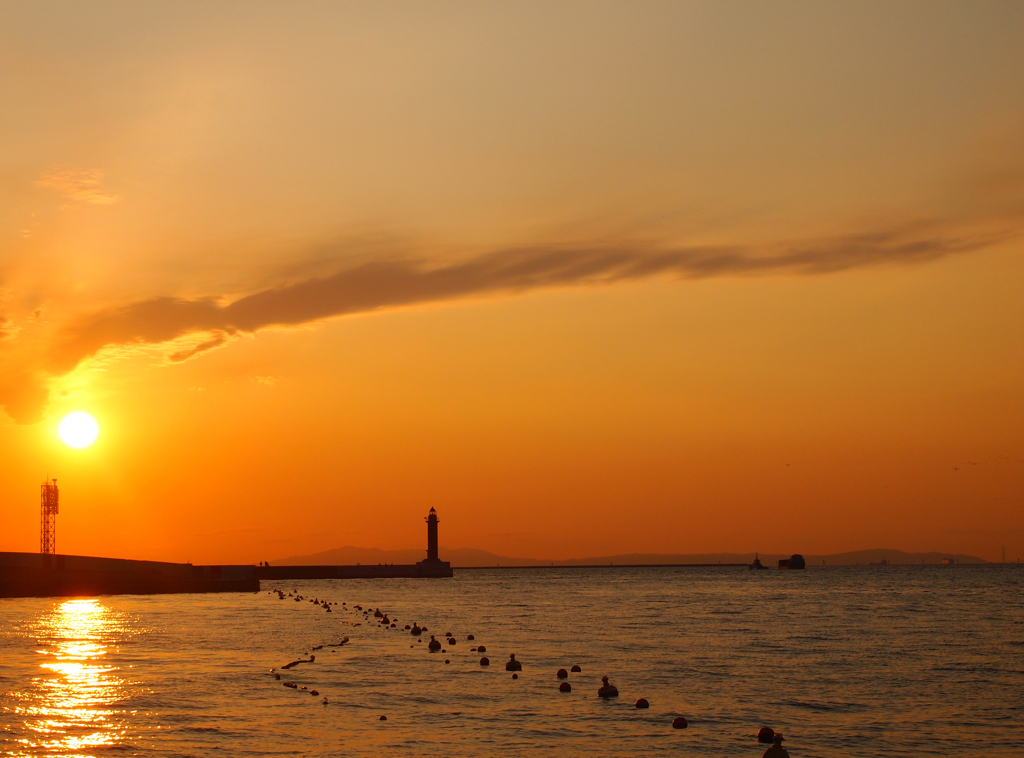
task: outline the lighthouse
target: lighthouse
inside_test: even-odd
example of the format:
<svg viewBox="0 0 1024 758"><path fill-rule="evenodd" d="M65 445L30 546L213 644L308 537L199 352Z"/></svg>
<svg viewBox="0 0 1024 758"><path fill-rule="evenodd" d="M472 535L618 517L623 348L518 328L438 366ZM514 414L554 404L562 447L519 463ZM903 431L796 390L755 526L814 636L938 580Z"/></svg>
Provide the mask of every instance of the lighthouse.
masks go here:
<svg viewBox="0 0 1024 758"><path fill-rule="evenodd" d="M416 572L414 576L431 577L451 577L453 574L450 562L439 560L438 524L439 520L435 509L432 507L425 519L427 526L427 557L415 565Z"/></svg>
<svg viewBox="0 0 1024 758"><path fill-rule="evenodd" d="M438 548L438 518L435 510L432 506L426 519L427 527L427 561L439 561Z"/></svg>

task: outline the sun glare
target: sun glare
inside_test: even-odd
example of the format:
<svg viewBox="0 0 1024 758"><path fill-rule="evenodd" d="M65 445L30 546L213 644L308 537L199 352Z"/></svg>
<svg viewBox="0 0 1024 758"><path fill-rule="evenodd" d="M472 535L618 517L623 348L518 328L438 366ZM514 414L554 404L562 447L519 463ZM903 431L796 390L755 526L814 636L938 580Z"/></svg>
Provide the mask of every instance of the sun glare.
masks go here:
<svg viewBox="0 0 1024 758"><path fill-rule="evenodd" d="M68 445L75 448L83 448L92 444L98 436L99 430L98 424L93 417L83 411L77 411L68 415L61 421L58 431L60 438Z"/></svg>

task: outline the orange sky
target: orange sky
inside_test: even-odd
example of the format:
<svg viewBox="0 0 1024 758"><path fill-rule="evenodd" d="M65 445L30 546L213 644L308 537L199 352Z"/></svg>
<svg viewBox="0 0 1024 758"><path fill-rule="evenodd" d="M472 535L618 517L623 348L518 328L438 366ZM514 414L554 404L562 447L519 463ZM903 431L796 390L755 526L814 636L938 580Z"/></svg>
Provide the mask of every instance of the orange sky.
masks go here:
<svg viewBox="0 0 1024 758"><path fill-rule="evenodd" d="M520 556L566 558L630 552L829 552L878 547L1024 557L1024 36L1021 3L525 4L32 4L0 5L0 468L0 551L38 549L38 486L47 473L61 484L60 552L205 562L256 561L347 546L419 547L427 508L440 510L442 544ZM76 409L96 416L102 432L93 447L73 451L55 436L60 418Z"/></svg>

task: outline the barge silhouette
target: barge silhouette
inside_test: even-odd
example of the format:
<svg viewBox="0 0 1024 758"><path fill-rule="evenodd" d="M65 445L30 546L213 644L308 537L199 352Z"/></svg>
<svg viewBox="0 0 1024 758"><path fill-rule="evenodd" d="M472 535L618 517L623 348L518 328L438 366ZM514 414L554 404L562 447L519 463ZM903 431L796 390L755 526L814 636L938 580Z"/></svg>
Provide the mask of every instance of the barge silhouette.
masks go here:
<svg viewBox="0 0 1024 758"><path fill-rule="evenodd" d="M803 556L799 554L794 554L788 559L780 559L778 562L778 568L783 569L798 570L806 568L805 560Z"/></svg>

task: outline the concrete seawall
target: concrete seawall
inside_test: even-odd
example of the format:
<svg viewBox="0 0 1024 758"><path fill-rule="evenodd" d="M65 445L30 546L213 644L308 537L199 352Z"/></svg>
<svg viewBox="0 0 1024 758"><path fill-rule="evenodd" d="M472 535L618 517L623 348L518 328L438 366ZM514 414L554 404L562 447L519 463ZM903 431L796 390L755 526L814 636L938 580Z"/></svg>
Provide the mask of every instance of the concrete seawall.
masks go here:
<svg viewBox="0 0 1024 758"><path fill-rule="evenodd" d="M259 590L259 580L255 574L256 566L234 565L197 566L186 564L66 555L50 555L35 553L0 552L0 597L29 597L131 594L205 593L212 592L254 592Z"/></svg>
<svg viewBox="0 0 1024 758"><path fill-rule="evenodd" d="M425 560L414 564L339 565L299 566L264 566L255 568L257 578L265 580L339 579L382 578L445 578L454 576L449 562Z"/></svg>

